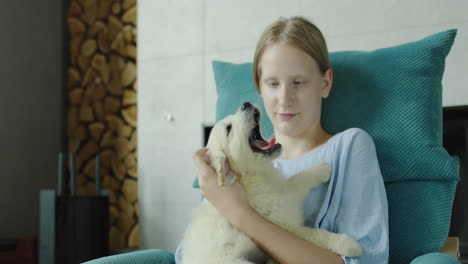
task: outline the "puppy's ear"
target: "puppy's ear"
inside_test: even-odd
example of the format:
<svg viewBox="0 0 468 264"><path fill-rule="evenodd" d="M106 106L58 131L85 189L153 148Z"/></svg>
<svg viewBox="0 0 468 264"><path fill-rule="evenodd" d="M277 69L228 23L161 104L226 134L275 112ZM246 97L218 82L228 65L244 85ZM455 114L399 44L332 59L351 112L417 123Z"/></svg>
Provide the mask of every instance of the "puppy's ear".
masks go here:
<svg viewBox="0 0 468 264"><path fill-rule="evenodd" d="M209 151L212 166L215 170L217 173L219 186L222 186L226 184L232 184L237 180L238 176L231 168L229 164L229 161L224 152L219 150L215 150L213 151Z"/></svg>

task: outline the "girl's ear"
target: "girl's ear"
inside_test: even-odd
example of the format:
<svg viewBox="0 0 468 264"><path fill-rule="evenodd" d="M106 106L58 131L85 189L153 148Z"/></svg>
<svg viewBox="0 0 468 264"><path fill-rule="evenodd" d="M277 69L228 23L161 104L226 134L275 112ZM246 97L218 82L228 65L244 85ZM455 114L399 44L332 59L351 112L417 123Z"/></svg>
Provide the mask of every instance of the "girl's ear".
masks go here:
<svg viewBox="0 0 468 264"><path fill-rule="evenodd" d="M218 179L218 186L222 186L226 184L233 184L238 178L238 174L231 170L230 164L229 166L229 161L224 152L220 150L213 150L215 151L210 151L208 152L210 156L211 162L211 163L213 167L217 173Z"/></svg>
<svg viewBox="0 0 468 264"><path fill-rule="evenodd" d="M332 86L333 80L333 73L331 69L332 68L328 68L324 74L323 77L323 84L324 84L322 88L322 98L326 98L328 97Z"/></svg>

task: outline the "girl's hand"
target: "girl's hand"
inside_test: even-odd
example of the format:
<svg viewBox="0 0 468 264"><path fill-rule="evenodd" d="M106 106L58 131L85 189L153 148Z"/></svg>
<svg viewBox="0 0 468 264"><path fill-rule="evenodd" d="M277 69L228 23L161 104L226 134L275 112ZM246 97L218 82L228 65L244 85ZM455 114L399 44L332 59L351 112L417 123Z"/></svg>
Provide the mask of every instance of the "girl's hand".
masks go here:
<svg viewBox="0 0 468 264"><path fill-rule="evenodd" d="M211 166L211 162L207 154L208 148L201 148L193 154L192 158L196 169L202 195L225 217L226 217L231 224L235 226L238 222L245 211L250 209L245 197L243 189L241 185L238 181L232 184L219 187L216 172Z"/></svg>

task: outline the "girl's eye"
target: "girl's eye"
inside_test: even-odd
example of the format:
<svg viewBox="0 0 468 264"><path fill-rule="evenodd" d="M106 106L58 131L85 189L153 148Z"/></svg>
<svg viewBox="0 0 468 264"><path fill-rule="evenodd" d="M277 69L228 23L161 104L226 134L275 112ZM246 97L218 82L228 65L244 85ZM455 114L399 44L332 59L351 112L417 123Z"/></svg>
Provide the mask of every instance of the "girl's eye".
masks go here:
<svg viewBox="0 0 468 264"><path fill-rule="evenodd" d="M294 85L297 85L295 86L300 85L304 84L304 82L302 81L294 81Z"/></svg>
<svg viewBox="0 0 468 264"><path fill-rule="evenodd" d="M279 85L278 82L269 82L269 86L272 87L277 87Z"/></svg>

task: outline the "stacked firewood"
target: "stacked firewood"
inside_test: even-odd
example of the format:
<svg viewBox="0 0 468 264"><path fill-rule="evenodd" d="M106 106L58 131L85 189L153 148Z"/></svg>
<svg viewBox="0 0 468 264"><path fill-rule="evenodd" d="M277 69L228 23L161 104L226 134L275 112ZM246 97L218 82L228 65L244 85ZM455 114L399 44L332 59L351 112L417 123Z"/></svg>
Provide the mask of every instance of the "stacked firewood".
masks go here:
<svg viewBox="0 0 468 264"><path fill-rule="evenodd" d="M136 71L136 0L71 0L68 12L68 22L70 54L68 72L68 152L76 154L77 190L79 195L95 195L95 156L99 155L101 159L101 169L102 187L110 191L110 248L138 247L139 241L138 235L137 178L137 117L136 94L137 90Z"/></svg>

